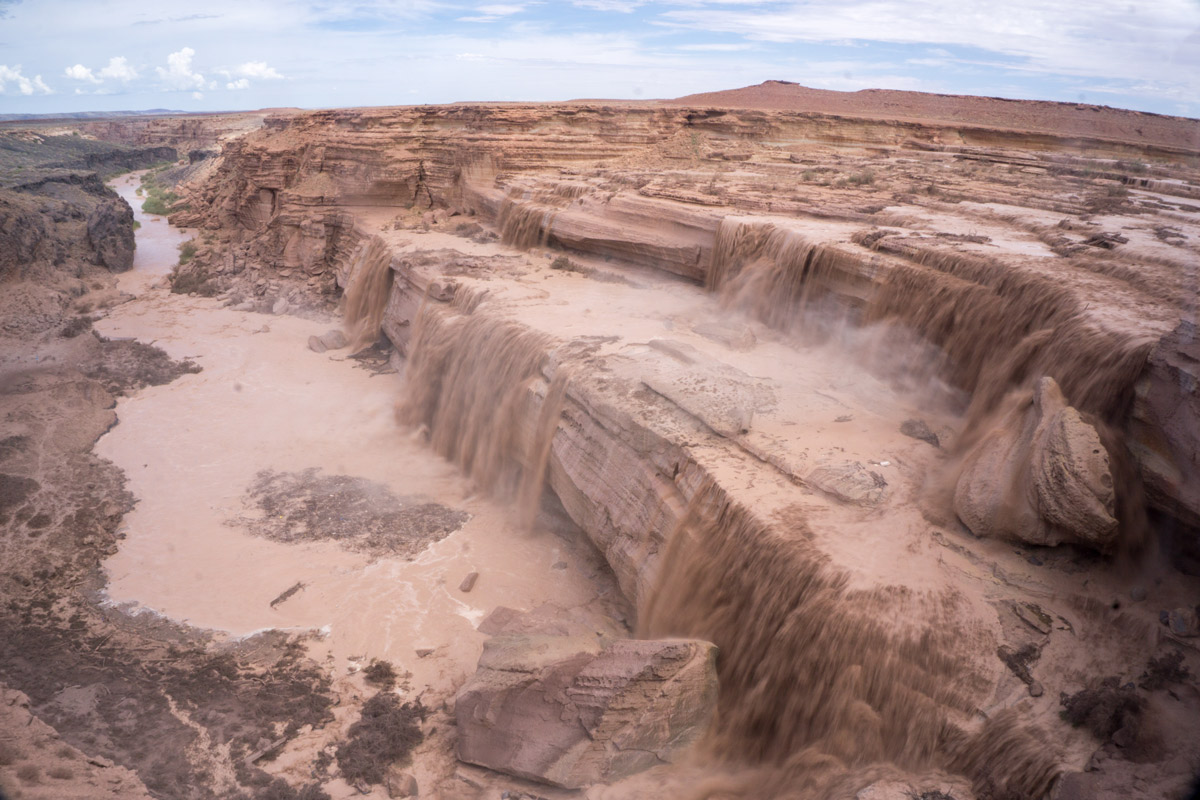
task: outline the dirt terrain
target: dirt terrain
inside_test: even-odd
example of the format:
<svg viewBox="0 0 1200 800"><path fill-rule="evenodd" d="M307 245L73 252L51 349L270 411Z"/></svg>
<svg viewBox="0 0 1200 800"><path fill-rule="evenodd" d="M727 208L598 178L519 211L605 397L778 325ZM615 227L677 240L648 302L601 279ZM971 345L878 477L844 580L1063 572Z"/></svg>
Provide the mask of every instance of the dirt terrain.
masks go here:
<svg viewBox="0 0 1200 800"><path fill-rule="evenodd" d="M115 281L103 263L87 267L82 292L57 291L3 341L4 429L0 434L5 561L0 674L11 718L31 712L43 726L0 740L0 786L20 796L241 797L930 797L1186 797L1199 771L1200 421L1195 265L1200 262L1200 122L1103 108L888 92L830 93L771 83L666 102L471 105L274 113L251 120L87 122L87 135L204 150L163 175L179 198L170 222L188 229L194 255L163 281L164 259ZM716 658L712 675L666 680L676 711L657 710L635 681L663 674L676 636ZM566 754L549 719L579 720L589 738ZM512 675L528 675L553 712L503 688Z"/></svg>

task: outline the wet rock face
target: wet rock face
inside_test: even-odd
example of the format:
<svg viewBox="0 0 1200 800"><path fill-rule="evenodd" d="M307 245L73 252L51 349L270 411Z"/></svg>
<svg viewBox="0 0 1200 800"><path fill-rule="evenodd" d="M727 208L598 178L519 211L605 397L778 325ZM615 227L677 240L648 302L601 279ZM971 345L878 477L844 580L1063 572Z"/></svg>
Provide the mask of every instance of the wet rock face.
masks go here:
<svg viewBox="0 0 1200 800"><path fill-rule="evenodd" d="M1115 515L1115 492L1109 457L1095 428L1083 420L1078 411L1068 405L1053 378L1040 379L1032 402L1009 413L1001 425L981 440L966 456L955 490L954 505L958 516L976 536L996 536L1039 545L1054 545L1070 541L1108 552L1117 543L1118 525Z"/></svg>
<svg viewBox="0 0 1200 800"><path fill-rule="evenodd" d="M699 640L618 640L606 646L592 637L503 635L487 641L476 674L459 691L456 703L459 759L532 780L572 789L616 780L668 761L707 731L717 700L716 646Z"/></svg>

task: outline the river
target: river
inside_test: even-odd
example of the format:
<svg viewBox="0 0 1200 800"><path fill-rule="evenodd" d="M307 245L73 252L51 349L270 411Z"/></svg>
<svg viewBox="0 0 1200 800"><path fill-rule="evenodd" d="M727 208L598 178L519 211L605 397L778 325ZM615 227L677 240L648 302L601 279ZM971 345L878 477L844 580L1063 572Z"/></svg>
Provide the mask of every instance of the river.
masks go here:
<svg viewBox="0 0 1200 800"><path fill-rule="evenodd" d="M604 587L595 581L594 565L550 531L518 529L507 510L477 495L466 478L395 423L393 409L403 378L362 369L341 350L318 355L305 347L308 337L338 325L333 317L323 321L230 310L217 299L170 294L163 281L188 233L170 227L164 218L141 213L136 173L112 184L133 205L140 224L134 269L121 277L121 287L135 297L95 323L100 334L151 342L177 359L190 358L204 370L118 401L119 424L98 442L95 452L121 466L139 503L126 518L121 549L104 563L109 601L137 613L151 612L209 630L219 638L244 637L266 629L318 632L311 651L341 677L372 658L388 659L411 674L413 691L449 692L474 668L484 637L475 626L498 605L527 610L549 600L567 608L591 602ZM408 502L435 502L471 515L465 526L410 559L353 552L327 540L288 544L253 535L248 526L262 514L247 499L247 489L262 470L295 474L307 469L371 480ZM459 584L471 571L481 574L472 592L461 592ZM304 588L273 607L271 601L299 582ZM434 651L419 658L416 649Z"/></svg>

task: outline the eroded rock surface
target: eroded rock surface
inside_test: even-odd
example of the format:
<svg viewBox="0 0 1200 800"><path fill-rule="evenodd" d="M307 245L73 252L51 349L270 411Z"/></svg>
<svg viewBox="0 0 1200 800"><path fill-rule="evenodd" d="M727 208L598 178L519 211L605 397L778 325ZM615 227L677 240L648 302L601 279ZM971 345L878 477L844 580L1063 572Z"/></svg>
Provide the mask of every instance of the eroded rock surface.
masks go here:
<svg viewBox="0 0 1200 800"><path fill-rule="evenodd" d="M976 536L995 536L1041 545L1076 542L1105 552L1114 546L1118 530L1110 458L1095 428L1083 420L1077 410L1068 406L1057 384L1050 378L1040 380L1032 398L1007 414L1002 424L987 434L967 455L955 492L955 511Z"/></svg>
<svg viewBox="0 0 1200 800"><path fill-rule="evenodd" d="M459 691L456 702L459 756L462 760L518 776L571 789L613 781L670 760L705 733L715 709L717 690L715 645L697 640L618 640L606 645L594 637L521 636L501 635L487 641L477 672Z"/></svg>

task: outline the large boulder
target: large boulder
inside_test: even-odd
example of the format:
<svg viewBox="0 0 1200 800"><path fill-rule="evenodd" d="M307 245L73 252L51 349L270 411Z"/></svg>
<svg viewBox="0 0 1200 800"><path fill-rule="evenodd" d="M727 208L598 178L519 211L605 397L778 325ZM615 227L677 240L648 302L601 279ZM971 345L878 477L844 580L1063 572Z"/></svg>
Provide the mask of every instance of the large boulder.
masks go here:
<svg viewBox="0 0 1200 800"><path fill-rule="evenodd" d="M1114 485L1108 454L1095 428L1084 420L1076 409L1069 407L1057 383L1047 376L1039 381L1032 398L1011 409L998 426L981 439L965 456L954 494L955 511L966 526L978 537L995 536L1037 545L1055 545L1066 542L1079 543L1103 552L1113 549L1118 535Z"/></svg>
<svg viewBox="0 0 1200 800"><path fill-rule="evenodd" d="M712 643L695 640L618 640L607 644L593 636L500 635L487 641L476 673L459 691L456 702L459 759L531 780L573 789L613 781L671 760L706 731L714 712L717 698L716 649Z"/></svg>
<svg viewBox="0 0 1200 800"><path fill-rule="evenodd" d="M113 272L122 272L131 269L133 265L135 246L134 222L132 209L122 198L116 198L99 203L90 213L87 220L88 239L96 255L96 262Z"/></svg>

